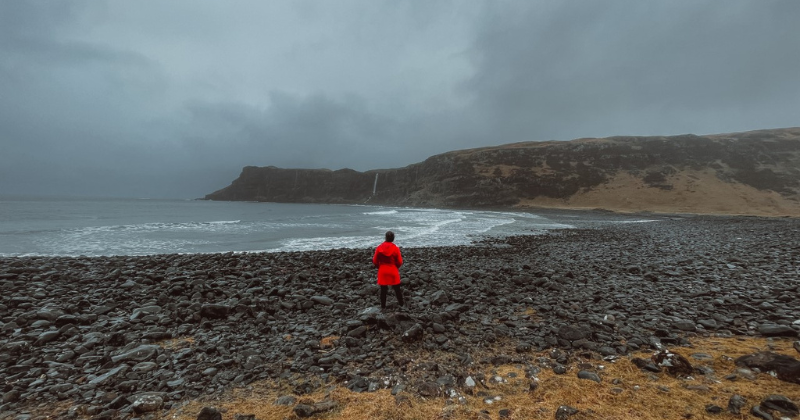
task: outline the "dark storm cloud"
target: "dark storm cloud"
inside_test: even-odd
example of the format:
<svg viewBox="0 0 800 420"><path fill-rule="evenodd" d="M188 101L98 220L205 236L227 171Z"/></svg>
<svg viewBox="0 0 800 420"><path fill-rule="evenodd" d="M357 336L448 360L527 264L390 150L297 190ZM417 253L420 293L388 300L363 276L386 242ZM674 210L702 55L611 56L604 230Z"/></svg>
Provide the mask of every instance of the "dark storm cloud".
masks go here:
<svg viewBox="0 0 800 420"><path fill-rule="evenodd" d="M595 2L575 1L549 2L543 7L504 8L493 2L480 28L475 46L476 74L465 87L475 94L476 111L485 116L483 123L502 139L513 140L569 139L574 137L637 134L707 133L798 125L797 108L800 102L800 35L796 19L800 14L800 1L763 2L745 1L716 2L679 0L659 2Z"/></svg>
<svg viewBox="0 0 800 420"><path fill-rule="evenodd" d="M197 197L227 185L245 165L371 169L403 166L449 150L520 141L628 134L710 133L799 125L796 110L800 107L800 30L793 22L800 13L800 1L662 1L415 2L379 1L226 3L178 0L170 2L0 2L0 194L42 194Z"/></svg>

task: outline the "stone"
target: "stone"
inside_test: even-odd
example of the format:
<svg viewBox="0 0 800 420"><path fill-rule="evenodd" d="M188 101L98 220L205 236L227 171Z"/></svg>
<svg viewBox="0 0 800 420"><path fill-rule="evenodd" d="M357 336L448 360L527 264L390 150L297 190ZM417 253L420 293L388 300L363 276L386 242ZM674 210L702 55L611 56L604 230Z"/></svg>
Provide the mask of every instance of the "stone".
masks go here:
<svg viewBox="0 0 800 420"><path fill-rule="evenodd" d="M299 417L303 418L312 416L315 414L320 413L331 410L337 406L337 403L333 401L324 401L313 404L299 404L295 406L293 410L295 414Z"/></svg>
<svg viewBox="0 0 800 420"><path fill-rule="evenodd" d="M158 364L154 362L140 362L135 365L131 368L135 372L148 372L158 368Z"/></svg>
<svg viewBox="0 0 800 420"><path fill-rule="evenodd" d="M650 371L648 372L658 373L662 371L662 369L651 361L639 358L631 358L631 362L639 368L643 370Z"/></svg>
<svg viewBox="0 0 800 420"><path fill-rule="evenodd" d="M441 304L446 304L450 301L447 295L443 290L440 290L433 293L430 298L430 302L434 304L443 305Z"/></svg>
<svg viewBox="0 0 800 420"><path fill-rule="evenodd" d="M273 404L279 406L288 406L293 405L297 401L295 397L291 395L285 395L287 396L282 396L277 398Z"/></svg>
<svg viewBox="0 0 800 420"><path fill-rule="evenodd" d="M723 411L722 407L716 406L718 405L709 404L705 406L705 410L707 413L714 414L718 414L722 412Z"/></svg>
<svg viewBox="0 0 800 420"><path fill-rule="evenodd" d="M222 420L222 413L215 408L211 407L203 407L198 415L196 420Z"/></svg>
<svg viewBox="0 0 800 420"><path fill-rule="evenodd" d="M799 415L800 411L795 403L785 396L776 394L773 394L766 397L761 403L762 408L779 412L785 416L792 417Z"/></svg>
<svg viewBox="0 0 800 420"><path fill-rule="evenodd" d="M13 389L9 391L4 393L2 397L2 400L4 404L17 402L20 399L21 393L18 389Z"/></svg>
<svg viewBox="0 0 800 420"><path fill-rule="evenodd" d="M348 382L347 387L350 391L359 393L368 391L370 383L366 378L360 376L356 376Z"/></svg>
<svg viewBox="0 0 800 420"><path fill-rule="evenodd" d="M476 383L472 376L467 376L465 380L464 385L469 388L472 388L476 386Z"/></svg>
<svg viewBox="0 0 800 420"><path fill-rule="evenodd" d="M423 333L423 329L421 325L417 323L407 330L402 334L402 340L406 342L411 342L418 341L422 339Z"/></svg>
<svg viewBox="0 0 800 420"><path fill-rule="evenodd" d="M758 326L758 332L762 335L766 337L797 337L799 332L790 326L786 325L767 324L763 324Z"/></svg>
<svg viewBox="0 0 800 420"><path fill-rule="evenodd" d="M111 378L120 373L128 370L129 366L124 364L110 370L107 372L89 381L89 384L93 385L97 385L101 384Z"/></svg>
<svg viewBox="0 0 800 420"><path fill-rule="evenodd" d="M230 310L228 306L217 304L205 304L201 306L200 312L200 316L205 318L212 319L223 319L227 318Z"/></svg>
<svg viewBox="0 0 800 420"><path fill-rule="evenodd" d="M34 343L35 346L41 346L54 340L58 338L61 334L61 332L57 330L53 330L51 331L47 331L40 334L37 339Z"/></svg>
<svg viewBox="0 0 800 420"><path fill-rule="evenodd" d="M678 329L682 331L692 332L696 331L696 326L694 322L689 320L678 320L673 323L673 326Z"/></svg>
<svg viewBox="0 0 800 420"><path fill-rule="evenodd" d="M154 357L160 349L160 347L156 345L141 345L131 350L115 356L110 357L113 363L118 363L128 361L139 362L146 361Z"/></svg>
<svg viewBox="0 0 800 420"><path fill-rule="evenodd" d="M750 413L751 414L756 417L765 420L774 420L774 418L771 414L766 411L759 405L756 405L751 408Z"/></svg>
<svg viewBox="0 0 800 420"><path fill-rule="evenodd" d="M741 409L744 408L747 403L746 399L740 395L735 394L730 397L727 408L730 413L737 415L741 414Z"/></svg>
<svg viewBox="0 0 800 420"><path fill-rule="evenodd" d="M316 295L318 296L313 296L312 295L311 300L318 304L329 306L335 304L334 300L327 296L321 295Z"/></svg>
<svg viewBox="0 0 800 420"><path fill-rule="evenodd" d="M105 407L105 408L114 410L118 410L130 404L130 401L124 396L117 396L117 397L110 401Z"/></svg>
<svg viewBox="0 0 800 420"><path fill-rule="evenodd" d="M150 413L161 409L164 403L162 397L155 395L144 395L135 400L131 406L134 412L138 414Z"/></svg>
<svg viewBox="0 0 800 420"><path fill-rule="evenodd" d="M579 410L573 407L565 405L561 405L563 406L559 406L555 413L555 420L565 420L574 415L578 414Z"/></svg>
<svg viewBox="0 0 800 420"><path fill-rule="evenodd" d="M431 398L439 396L441 392L439 384L435 382L427 381L429 382L423 382L417 385L417 394L423 397L427 397Z"/></svg>
<svg viewBox="0 0 800 420"><path fill-rule="evenodd" d="M601 382L601 378L597 375L597 373L584 370L582 370L578 372L577 377L581 379L591 380L596 382L599 383Z"/></svg>
<svg viewBox="0 0 800 420"><path fill-rule="evenodd" d="M297 404L293 409L293 411L297 417L303 418L310 417L315 413L313 405L303 404Z"/></svg>
<svg viewBox="0 0 800 420"><path fill-rule="evenodd" d="M671 351L665 349L658 352L651 357L652 361L658 366L666 370L669 375L676 376L690 376L694 371L694 369L690 362L684 357L678 354L670 352Z"/></svg>
<svg viewBox="0 0 800 420"><path fill-rule="evenodd" d="M162 307L155 305L151 305L153 306L148 306L134 309L129 319L131 321L135 321L140 319L147 315L152 314L156 314L162 311Z"/></svg>
<svg viewBox="0 0 800 420"><path fill-rule="evenodd" d="M363 337L366 333L368 329L367 325L362 325L348 332L347 335L349 337L358 338Z"/></svg>
<svg viewBox="0 0 800 420"><path fill-rule="evenodd" d="M716 320L712 319L702 319L697 321L698 324L709 330L715 330L718 328L718 324Z"/></svg>
<svg viewBox="0 0 800 420"><path fill-rule="evenodd" d="M585 328L580 327L572 325L562 325L557 332L558 337L568 341L574 341L584 339L590 336L590 332Z"/></svg>
<svg viewBox="0 0 800 420"><path fill-rule="evenodd" d="M777 378L784 381L800 384L800 362L792 357L785 355L766 351L740 357L735 360L736 366L745 366L749 368L757 368L764 372L775 372Z"/></svg>

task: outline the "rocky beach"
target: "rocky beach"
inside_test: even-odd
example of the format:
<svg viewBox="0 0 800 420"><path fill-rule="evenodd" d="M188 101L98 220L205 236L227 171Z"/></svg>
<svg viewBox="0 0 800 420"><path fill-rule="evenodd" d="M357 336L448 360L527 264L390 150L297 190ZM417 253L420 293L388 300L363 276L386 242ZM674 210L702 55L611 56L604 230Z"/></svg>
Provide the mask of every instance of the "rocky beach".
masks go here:
<svg viewBox="0 0 800 420"><path fill-rule="evenodd" d="M520 365L531 384L541 370L560 372L580 361L582 379L606 380L597 363L633 363L643 371L660 372L677 364L662 350L684 346L697 337L774 337L778 340L798 340L800 318L800 219L787 218L672 216L649 222L612 224L487 240L460 247L402 248L405 264L400 271L408 307L398 309L390 293L388 310L380 311L371 250L353 249L289 253L170 254L141 257L29 257L0 259L0 375L3 385L0 419L44 418L44 408L57 418L156 418L188 401L266 380L280 381L290 387L292 395L310 394L326 386L339 385L357 393L390 389L393 394L458 400L459 395L474 395L486 378L480 374L484 366ZM800 368L788 361L788 369L775 373L787 385L781 396L794 405L800 398ZM298 404L287 395L297 417L336 406ZM703 375L702 361L695 360L685 375ZM758 372L764 363L743 361L739 364ZM754 410L768 413L771 406L751 401ZM656 353L651 361L632 356L643 351ZM556 418L569 418L569 407L555 412ZM721 381L731 372L716 372Z"/></svg>

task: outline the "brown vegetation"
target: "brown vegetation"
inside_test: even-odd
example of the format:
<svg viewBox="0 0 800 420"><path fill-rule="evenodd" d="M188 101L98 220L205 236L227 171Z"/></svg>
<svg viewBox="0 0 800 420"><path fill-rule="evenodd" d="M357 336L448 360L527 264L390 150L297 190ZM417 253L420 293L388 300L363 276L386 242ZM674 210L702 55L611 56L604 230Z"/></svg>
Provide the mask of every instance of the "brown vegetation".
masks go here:
<svg viewBox="0 0 800 420"><path fill-rule="evenodd" d="M317 402L328 399L339 403L334 410L313 416L318 419L499 419L501 410L508 410L508 419L552 419L557 408L562 405L570 405L580 410L579 414L570 418L662 420L667 419L712 418L705 410L707 405L716 405L725 409L731 396L738 393L748 401L747 410L770 394L782 394L795 401L800 400L800 385L780 381L766 373L758 373L753 380L740 377L735 380L723 378L737 370L733 360L740 356L764 350L796 356L789 339L737 338L695 338L692 346L671 349L696 365L711 367L714 373L682 379L672 377L665 373L647 373L634 366L627 357L611 362L596 360L579 360L572 364L565 375L557 375L547 368L538 375L538 388L532 392L522 365L507 365L487 368L485 386L478 385L473 395L464 394L461 402L443 397L427 399L406 394L398 399L387 389L371 393L354 393L341 386L324 387L312 394L297 397L299 402ZM296 419L291 406L274 406L275 398L292 393L285 384L278 382L261 382L226 394L202 398L177 407L169 413L168 418L179 420L194 420L203 406L214 406L224 411L223 419L233 419L235 414L254 414L258 420ZM601 383L576 378L577 362L591 364L602 379ZM711 356L711 360L696 360L692 354L703 353ZM650 353L639 353L631 357L649 358ZM724 412L719 418L741 418Z"/></svg>

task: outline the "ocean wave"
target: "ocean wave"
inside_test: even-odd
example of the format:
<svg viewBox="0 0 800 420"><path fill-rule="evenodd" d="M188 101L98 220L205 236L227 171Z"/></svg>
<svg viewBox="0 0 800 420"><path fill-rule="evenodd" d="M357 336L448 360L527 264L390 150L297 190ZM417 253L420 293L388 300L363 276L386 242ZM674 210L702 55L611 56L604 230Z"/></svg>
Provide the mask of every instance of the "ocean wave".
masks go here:
<svg viewBox="0 0 800 420"><path fill-rule="evenodd" d="M391 215L398 214L398 210L387 210L383 211L381 211L365 212L361 214L365 215Z"/></svg>
<svg viewBox="0 0 800 420"><path fill-rule="evenodd" d="M370 248L378 245L381 241L373 236L342 236L338 237L326 237L304 238L289 239L284 241L281 246L276 249L271 251L279 252L298 251L306 251L326 249L346 248L357 249Z"/></svg>

